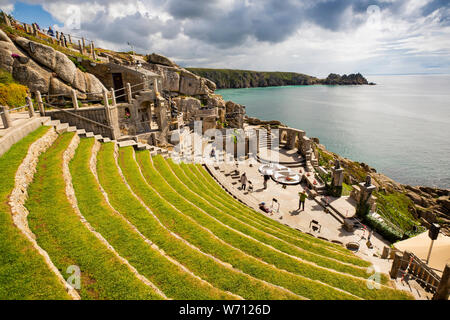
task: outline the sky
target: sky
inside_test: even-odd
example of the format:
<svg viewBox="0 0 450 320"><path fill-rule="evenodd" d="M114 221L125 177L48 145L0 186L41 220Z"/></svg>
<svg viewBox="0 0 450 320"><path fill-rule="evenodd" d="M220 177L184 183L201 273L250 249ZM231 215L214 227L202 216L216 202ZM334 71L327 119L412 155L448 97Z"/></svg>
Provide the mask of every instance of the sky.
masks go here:
<svg viewBox="0 0 450 320"><path fill-rule="evenodd" d="M131 51L130 43L135 51L145 54L155 52L169 57L181 66L242 69L266 71L288 71L304 73L316 76L325 76L332 72L341 74L360 72L365 75L392 74L450 73L450 0L239 0L70 0L54 1L26 0L20 1L0 0L0 8L22 21L30 23L36 22L42 27L54 26L61 31L94 40L97 46L120 51Z"/></svg>

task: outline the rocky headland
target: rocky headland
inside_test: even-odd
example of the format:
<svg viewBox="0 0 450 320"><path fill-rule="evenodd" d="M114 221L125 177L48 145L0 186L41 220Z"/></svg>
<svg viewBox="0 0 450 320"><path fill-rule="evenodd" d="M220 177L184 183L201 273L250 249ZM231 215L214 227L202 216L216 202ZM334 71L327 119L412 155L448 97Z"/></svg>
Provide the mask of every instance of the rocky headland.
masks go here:
<svg viewBox="0 0 450 320"><path fill-rule="evenodd" d="M188 68L186 69L215 83L218 89L235 88L267 87L274 86L305 85L364 85L375 84L370 82L359 73L346 75L340 75L332 73L326 78L322 79L312 76L304 74L291 72L269 72L242 70L226 69Z"/></svg>

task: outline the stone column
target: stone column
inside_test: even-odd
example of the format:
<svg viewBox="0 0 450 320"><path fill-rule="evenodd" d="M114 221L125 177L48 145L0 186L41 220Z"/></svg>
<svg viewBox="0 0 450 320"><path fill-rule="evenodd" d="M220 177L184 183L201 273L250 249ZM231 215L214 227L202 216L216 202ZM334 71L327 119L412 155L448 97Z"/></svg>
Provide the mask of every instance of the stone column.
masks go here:
<svg viewBox="0 0 450 320"><path fill-rule="evenodd" d="M295 148L295 144L297 135L297 132L291 129L291 130L288 131L287 142L288 149L292 149L291 150Z"/></svg>
<svg viewBox="0 0 450 320"><path fill-rule="evenodd" d="M132 94L131 87L130 83L126 83L126 90L127 102L131 104L132 102Z"/></svg>
<svg viewBox="0 0 450 320"><path fill-rule="evenodd" d="M31 118L35 116L34 108L32 100L28 95L26 98L26 101L28 106L28 110L30 118Z"/></svg>
<svg viewBox="0 0 450 320"><path fill-rule="evenodd" d="M0 106L0 110L1 116L3 123L5 129L12 127L12 120L9 113L9 108L6 106Z"/></svg>
<svg viewBox="0 0 450 320"><path fill-rule="evenodd" d="M368 175L365 182L361 182L358 186L359 186L361 191L360 198L360 205L364 207L366 206L370 206L369 202L370 196L371 198L372 192L377 188L371 183L371 179L370 175ZM366 214L365 212L361 212L361 214Z"/></svg>
<svg viewBox="0 0 450 320"><path fill-rule="evenodd" d="M439 284L436 292L433 297L433 300L447 300L449 299L450 291L450 263L447 263L443 272L440 283Z"/></svg>
<svg viewBox="0 0 450 320"><path fill-rule="evenodd" d="M45 111L44 106L41 95L40 91L36 91L36 97L38 105L39 111L41 116L45 116Z"/></svg>
<svg viewBox="0 0 450 320"><path fill-rule="evenodd" d="M389 258L390 248L388 246L384 246L381 257L381 259L387 259Z"/></svg>
<svg viewBox="0 0 450 320"><path fill-rule="evenodd" d="M158 86L158 84L157 79L154 79L153 86L155 94L155 95L159 95Z"/></svg>

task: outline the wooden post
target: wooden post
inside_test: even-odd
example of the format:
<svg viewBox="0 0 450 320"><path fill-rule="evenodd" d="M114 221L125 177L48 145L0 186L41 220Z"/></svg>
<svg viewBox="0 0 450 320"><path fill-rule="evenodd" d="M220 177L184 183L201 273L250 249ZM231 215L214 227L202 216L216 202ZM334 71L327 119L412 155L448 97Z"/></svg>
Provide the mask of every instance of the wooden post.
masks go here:
<svg viewBox="0 0 450 320"><path fill-rule="evenodd" d="M68 37L70 45L71 44L73 44L72 41L71 35L69 33Z"/></svg>
<svg viewBox="0 0 450 320"><path fill-rule="evenodd" d="M45 110L41 95L40 91L36 91L36 97L38 105L39 111L41 116L45 116Z"/></svg>
<svg viewBox="0 0 450 320"><path fill-rule="evenodd" d="M402 257L397 251L394 255L393 261L390 273L390 277L393 279L396 279L398 274L399 268L400 270Z"/></svg>
<svg viewBox="0 0 450 320"><path fill-rule="evenodd" d="M96 60L95 47L94 42L91 42L91 55L93 60Z"/></svg>
<svg viewBox="0 0 450 320"><path fill-rule="evenodd" d="M387 246L386 245L383 249L383 251L381 257L383 259L388 259L390 250L391 249Z"/></svg>
<svg viewBox="0 0 450 320"><path fill-rule="evenodd" d="M80 54L84 54L83 49L81 42L81 40L78 40L78 42L79 50Z"/></svg>
<svg viewBox="0 0 450 320"><path fill-rule="evenodd" d="M6 106L0 106L1 117L3 122L4 128L6 129L12 127L12 120L9 113L9 108Z"/></svg>
<svg viewBox="0 0 450 320"><path fill-rule="evenodd" d="M440 283L439 284L436 292L433 297L433 300L448 300L450 295L450 263L447 263L443 272Z"/></svg>
<svg viewBox="0 0 450 320"><path fill-rule="evenodd" d="M79 109L77 97L76 92L73 88L71 91L71 94L73 106L74 109L77 110Z"/></svg>
<svg viewBox="0 0 450 320"><path fill-rule="evenodd" d="M28 110L30 118L34 117L35 115L33 103L31 97L27 96L26 99L26 101L28 105Z"/></svg>
<svg viewBox="0 0 450 320"><path fill-rule="evenodd" d="M83 51L85 51L86 47L85 39L83 36L82 39Z"/></svg>
<svg viewBox="0 0 450 320"><path fill-rule="evenodd" d="M131 87L130 83L126 83L126 91L127 101L128 103L132 103L132 94Z"/></svg>
<svg viewBox="0 0 450 320"><path fill-rule="evenodd" d="M109 108L108 91L105 88L103 91L103 93L104 107L107 108Z"/></svg>
<svg viewBox="0 0 450 320"><path fill-rule="evenodd" d="M406 270L408 266L411 255L409 251L404 251L403 253L401 267L402 270Z"/></svg>
<svg viewBox="0 0 450 320"><path fill-rule="evenodd" d="M115 92L113 88L111 88L110 91L111 92L112 106L116 106L117 104L116 98L115 96Z"/></svg>

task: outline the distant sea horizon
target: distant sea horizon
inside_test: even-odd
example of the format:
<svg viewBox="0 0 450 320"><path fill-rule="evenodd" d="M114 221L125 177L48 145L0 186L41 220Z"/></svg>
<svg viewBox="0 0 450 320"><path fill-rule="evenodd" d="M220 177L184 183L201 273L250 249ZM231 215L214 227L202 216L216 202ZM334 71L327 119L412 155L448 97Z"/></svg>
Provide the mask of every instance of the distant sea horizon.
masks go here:
<svg viewBox="0 0 450 320"><path fill-rule="evenodd" d="M217 90L224 98L246 106L246 111L249 116L267 120L278 120L291 127L305 130L307 136L319 138L320 142L329 150L352 160L366 163L380 172L402 184L421 185L450 189L450 90L450 74L409 74L407 75L365 75L369 81L375 82L377 86L333 86L325 85L269 87Z"/></svg>

